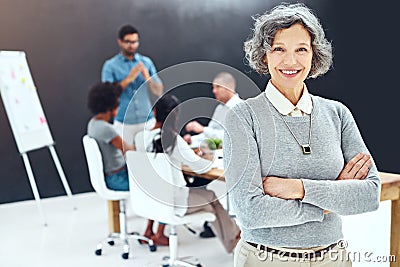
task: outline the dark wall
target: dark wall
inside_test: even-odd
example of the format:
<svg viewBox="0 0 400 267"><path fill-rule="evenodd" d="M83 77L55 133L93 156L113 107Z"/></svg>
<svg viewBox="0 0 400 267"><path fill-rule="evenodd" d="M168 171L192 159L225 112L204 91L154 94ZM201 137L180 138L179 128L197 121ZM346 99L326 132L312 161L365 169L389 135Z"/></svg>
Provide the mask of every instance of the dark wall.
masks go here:
<svg viewBox="0 0 400 267"><path fill-rule="evenodd" d="M267 78L250 71L243 61L243 42L251 32L252 15L262 13L279 1L264 1L216 0L192 1L173 0L165 1L115 0L68 0L2 0L0 11L0 50L24 50L56 144L56 149L73 193L92 191L88 176L86 164L81 142L90 115L86 107L86 98L89 87L100 79L100 73L103 61L118 52L116 33L121 24L130 23L139 28L141 40L140 52L151 57L159 70L187 61L206 60L227 64L245 73L261 88L265 86ZM333 41L334 51L334 69L325 76L309 83L309 88L312 93L339 100L349 106L355 116L365 140L374 156L380 170L400 173L400 167L397 162L399 147L396 106L399 94L396 76L398 55L392 35L396 30L396 14L373 3L352 6L348 2L345 7L335 1L315 1L306 1L313 8L321 19L329 39ZM4 109L0 103L0 153L0 203L24 200L33 198L22 160L18 153ZM65 194L49 152L45 149L28 153L42 198ZM181 100L196 96L212 96L210 87L200 86L180 93ZM251 96L243 87L237 90L244 98Z"/></svg>

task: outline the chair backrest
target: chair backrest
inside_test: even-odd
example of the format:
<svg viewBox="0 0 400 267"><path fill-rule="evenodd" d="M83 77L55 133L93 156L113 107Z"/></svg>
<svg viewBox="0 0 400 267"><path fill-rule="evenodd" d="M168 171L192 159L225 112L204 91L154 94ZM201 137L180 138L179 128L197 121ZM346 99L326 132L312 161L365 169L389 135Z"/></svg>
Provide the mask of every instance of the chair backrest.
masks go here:
<svg viewBox="0 0 400 267"><path fill-rule="evenodd" d="M102 197L108 200L118 200L127 198L129 194L126 192L116 191L108 189L105 183L105 179L101 152L95 139L85 134L82 139L84 149L91 183L95 191Z"/></svg>
<svg viewBox="0 0 400 267"><path fill-rule="evenodd" d="M184 179L181 170L173 167L164 153L154 153L134 151L126 151L126 157L130 181L130 199L132 202L132 208L137 215L150 219L163 222L169 224L179 224L179 218L176 214L180 207L187 205L187 201L185 191L188 192L188 188L175 186L174 179Z"/></svg>

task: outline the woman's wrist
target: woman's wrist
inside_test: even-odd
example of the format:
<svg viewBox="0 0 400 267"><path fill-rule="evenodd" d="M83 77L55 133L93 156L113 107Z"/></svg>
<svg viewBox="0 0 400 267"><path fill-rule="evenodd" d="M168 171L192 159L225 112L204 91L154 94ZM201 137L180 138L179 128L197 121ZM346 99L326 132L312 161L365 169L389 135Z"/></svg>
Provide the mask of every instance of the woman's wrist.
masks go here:
<svg viewBox="0 0 400 267"><path fill-rule="evenodd" d="M302 200L304 197L304 187L303 183L301 179L292 179L293 183L294 181L293 199L298 199Z"/></svg>

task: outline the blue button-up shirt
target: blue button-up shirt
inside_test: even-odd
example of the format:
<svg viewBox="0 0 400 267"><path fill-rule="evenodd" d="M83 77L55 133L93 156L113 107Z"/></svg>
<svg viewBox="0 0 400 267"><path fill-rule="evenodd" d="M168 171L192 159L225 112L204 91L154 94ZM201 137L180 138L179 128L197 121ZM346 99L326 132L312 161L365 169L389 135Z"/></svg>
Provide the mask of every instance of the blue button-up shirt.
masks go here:
<svg viewBox="0 0 400 267"><path fill-rule="evenodd" d="M141 73L140 73L134 81L128 85L121 95L119 109L115 119L123 123L130 124L136 124L143 123L152 118L153 118L152 109L148 92L148 87ZM102 69L101 80L104 82L119 82L126 78L132 68L140 62L142 62L147 69L154 82L162 83L157 74L157 71L151 59L138 53L135 54L134 58L130 60L123 56L121 52L105 62Z"/></svg>

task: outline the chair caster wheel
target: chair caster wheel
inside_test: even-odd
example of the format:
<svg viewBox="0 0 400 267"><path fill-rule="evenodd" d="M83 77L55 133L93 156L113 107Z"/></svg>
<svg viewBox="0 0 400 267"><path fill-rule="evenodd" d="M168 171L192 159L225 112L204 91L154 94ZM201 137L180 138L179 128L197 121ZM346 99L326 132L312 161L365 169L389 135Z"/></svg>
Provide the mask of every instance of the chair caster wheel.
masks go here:
<svg viewBox="0 0 400 267"><path fill-rule="evenodd" d="M201 264L197 264L196 267L202 267L202 265Z"/></svg>
<svg viewBox="0 0 400 267"><path fill-rule="evenodd" d="M115 242L112 240L107 242L110 246L114 246Z"/></svg>
<svg viewBox="0 0 400 267"><path fill-rule="evenodd" d="M123 253L122 256L123 259L128 259L129 255L129 253Z"/></svg>
<svg viewBox="0 0 400 267"><path fill-rule="evenodd" d="M149 245L149 249L151 252L155 252L157 249L158 248L154 245Z"/></svg>
<svg viewBox="0 0 400 267"><path fill-rule="evenodd" d="M169 267L169 264L163 264L162 267Z"/></svg>
<svg viewBox="0 0 400 267"><path fill-rule="evenodd" d="M95 255L100 256L102 254L102 250L101 249L97 249L95 252Z"/></svg>

